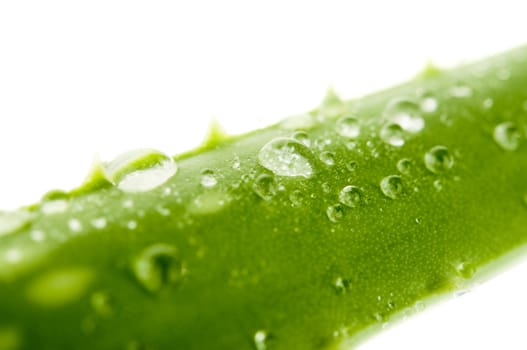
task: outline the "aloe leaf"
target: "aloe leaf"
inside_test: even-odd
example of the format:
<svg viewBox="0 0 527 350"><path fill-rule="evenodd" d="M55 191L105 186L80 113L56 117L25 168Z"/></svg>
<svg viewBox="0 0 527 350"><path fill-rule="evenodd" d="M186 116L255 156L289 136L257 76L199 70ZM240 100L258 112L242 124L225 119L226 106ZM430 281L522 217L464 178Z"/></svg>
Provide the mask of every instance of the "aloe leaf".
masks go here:
<svg viewBox="0 0 527 350"><path fill-rule="evenodd" d="M70 192L52 191L43 197L42 201L14 212L0 214L0 349L346 349L387 322L419 308L423 302L459 289L487 275L522 249L527 237L526 192L527 46L447 72L430 69L409 83L356 100L343 101L331 93L318 108L268 128L229 138L216 125L201 148L172 158L154 150L131 151L109 163L96 163L86 183Z"/></svg>

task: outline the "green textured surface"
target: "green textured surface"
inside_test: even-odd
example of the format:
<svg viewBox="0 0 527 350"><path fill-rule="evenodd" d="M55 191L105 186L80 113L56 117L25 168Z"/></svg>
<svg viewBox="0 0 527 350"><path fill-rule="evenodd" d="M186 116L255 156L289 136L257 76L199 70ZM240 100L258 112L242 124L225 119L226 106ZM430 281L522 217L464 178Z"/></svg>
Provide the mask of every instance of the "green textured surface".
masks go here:
<svg viewBox="0 0 527 350"><path fill-rule="evenodd" d="M24 212L0 215L0 349L334 349L352 342L361 331L385 321L431 296L460 288L486 264L522 245L527 239L527 210L523 195L527 194L527 46L447 73L431 69L411 82L358 100L343 102L332 96L307 116L226 140L216 126L204 146L176 158L177 174L155 189L138 193L125 193L105 180L103 170L96 166L88 183L66 195L53 194ZM313 176L278 176L258 163L258 153L265 144L278 137L290 137L299 130L307 132L310 142L307 160L313 171ZM407 97L420 103L428 96L438 101L437 111L420 113L426 125L420 132L404 134L405 144L397 148L382 141L379 135L386 118L382 113L392 98ZM451 168L437 174L425 167L425 153L437 145L445 146L455 160ZM328 207L338 204L340 191L348 184L360 188L360 202L352 208L341 204L330 221ZM340 115L352 115L361 125L360 135L352 140L335 132ZM511 137L505 147L496 142L495 127L506 121L512 122ZM401 183L389 197L381 189L381 180L390 175L400 176ZM207 188L201 184L205 168L213 171L217 184ZM121 179L132 166L150 164L148 158L136 160L118 174ZM410 160L409 172L401 173L396 163L405 157ZM323 163L327 152L334 153L334 166Z"/></svg>

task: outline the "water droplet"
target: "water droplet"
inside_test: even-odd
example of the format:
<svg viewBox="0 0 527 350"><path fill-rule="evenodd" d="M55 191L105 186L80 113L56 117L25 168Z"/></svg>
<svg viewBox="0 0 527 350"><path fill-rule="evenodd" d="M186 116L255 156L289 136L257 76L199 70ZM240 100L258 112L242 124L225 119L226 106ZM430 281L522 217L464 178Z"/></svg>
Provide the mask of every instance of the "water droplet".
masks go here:
<svg viewBox="0 0 527 350"><path fill-rule="evenodd" d="M338 277L334 282L334 288L338 295L339 294L344 294L348 292L351 287L351 283L350 280L342 278L343 277Z"/></svg>
<svg viewBox="0 0 527 350"><path fill-rule="evenodd" d="M432 113L438 110L438 102L436 98L434 97L429 96L421 100L420 105L421 111L425 112L426 113Z"/></svg>
<svg viewBox="0 0 527 350"><path fill-rule="evenodd" d="M351 161L347 163L346 167L349 171L354 172L352 171L356 171L357 167L357 165L358 165L356 161Z"/></svg>
<svg viewBox="0 0 527 350"><path fill-rule="evenodd" d="M385 109L384 113L385 117L395 123L400 125L403 130L413 133L417 133L423 129L425 125L425 122L421 115L420 105L408 99L402 98L397 98L390 101Z"/></svg>
<svg viewBox="0 0 527 350"><path fill-rule="evenodd" d="M99 229L103 229L106 227L107 223L107 222L106 218L102 217L100 218L98 218L91 220L91 224L94 228Z"/></svg>
<svg viewBox="0 0 527 350"><path fill-rule="evenodd" d="M439 174L447 171L453 167L454 163L454 158L447 148L443 146L438 145L431 148L429 151L425 153L424 160L425 165L427 169L433 173Z"/></svg>
<svg viewBox="0 0 527 350"><path fill-rule="evenodd" d="M328 166L333 166L335 163L335 154L331 152L325 151L320 153L320 160L325 164Z"/></svg>
<svg viewBox="0 0 527 350"><path fill-rule="evenodd" d="M11 326L7 326L1 325L0 328L0 350L17 350L22 349L23 342L23 338L21 333L19 329L15 327Z"/></svg>
<svg viewBox="0 0 527 350"><path fill-rule="evenodd" d="M15 264L21 261L23 257L23 255L22 253L19 249L14 248L7 250L5 253L5 261L11 264Z"/></svg>
<svg viewBox="0 0 527 350"><path fill-rule="evenodd" d="M397 175L391 175L382 179L380 183L380 187L384 195L392 199L396 199L403 191L403 185L401 177Z"/></svg>
<svg viewBox="0 0 527 350"><path fill-rule="evenodd" d="M128 209L133 207L134 206L134 202L130 199L128 199L123 202L123 208L127 208Z"/></svg>
<svg viewBox="0 0 527 350"><path fill-rule="evenodd" d="M360 126L358 120L352 117L348 116L343 116L337 120L336 125L336 132L341 136L348 138L357 138L360 134Z"/></svg>
<svg viewBox="0 0 527 350"><path fill-rule="evenodd" d="M482 103L484 109L488 109L492 108L492 107L494 103L493 99L491 98L487 98L483 101L483 105Z"/></svg>
<svg viewBox="0 0 527 350"><path fill-rule="evenodd" d="M352 151L356 149L357 145L357 143L352 141L348 142L346 142L345 145L348 150Z"/></svg>
<svg viewBox="0 0 527 350"><path fill-rule="evenodd" d="M69 267L51 271L39 276L29 284L26 293L29 300L42 307L58 307L75 301L80 299L94 279L95 273L90 269L82 267Z"/></svg>
<svg viewBox="0 0 527 350"><path fill-rule="evenodd" d="M47 215L62 213L66 211L69 205L68 201L62 199L59 199L55 200L47 201L41 204L41 212Z"/></svg>
<svg viewBox="0 0 527 350"><path fill-rule="evenodd" d="M45 240L46 236L44 232L40 230L32 230L30 233L30 238L35 242L41 242Z"/></svg>
<svg viewBox="0 0 527 350"><path fill-rule="evenodd" d="M443 185L441 181L442 180L436 179L438 180L435 180L433 184L437 191L441 191L443 187Z"/></svg>
<svg viewBox="0 0 527 350"><path fill-rule="evenodd" d="M253 184L252 188L255 194L256 194L261 198L267 201L272 199L276 195L277 191L277 185L275 181L274 177L266 174L260 174L256 179Z"/></svg>
<svg viewBox="0 0 527 350"><path fill-rule="evenodd" d="M362 200L362 192L359 188L355 186L349 185L350 186L346 186L340 191L339 198L340 202L345 205L349 207L355 207L359 206Z"/></svg>
<svg viewBox="0 0 527 350"><path fill-rule="evenodd" d="M303 192L299 190L295 190L290 194L289 198L291 202L291 204L295 207L301 207L305 200L305 196Z"/></svg>
<svg viewBox="0 0 527 350"><path fill-rule="evenodd" d="M328 193L330 193L332 189L330 184L328 182L324 182L323 184L322 182L321 188L323 192L327 194Z"/></svg>
<svg viewBox="0 0 527 350"><path fill-rule="evenodd" d="M31 214L24 210L17 210L19 211L5 212L0 211L0 236L9 234L17 231L21 229L29 223L31 218Z"/></svg>
<svg viewBox="0 0 527 350"><path fill-rule="evenodd" d="M472 89L468 86L462 84L458 84L453 86L450 88L450 94L452 97L461 98L466 98L471 97L473 93Z"/></svg>
<svg viewBox="0 0 527 350"><path fill-rule="evenodd" d="M502 68L497 71L497 76L499 80L503 80L504 81L509 79L511 75L511 73L509 69L505 68Z"/></svg>
<svg viewBox="0 0 527 350"><path fill-rule="evenodd" d="M335 223L342 219L344 216L344 209L341 204L336 204L328 207L326 211L327 216L329 220Z"/></svg>
<svg viewBox="0 0 527 350"><path fill-rule="evenodd" d="M294 139L307 147L310 147L311 145L311 141L306 131L298 131L294 133L293 136Z"/></svg>
<svg viewBox="0 0 527 350"><path fill-rule="evenodd" d="M458 275L466 279L471 278L474 274L476 270L474 266L471 263L467 262L461 262L455 266L455 269Z"/></svg>
<svg viewBox="0 0 527 350"><path fill-rule="evenodd" d="M214 187L217 183L218 181L215 175L213 170L209 169L206 169L201 172L201 185L205 188L210 188Z"/></svg>
<svg viewBox="0 0 527 350"><path fill-rule="evenodd" d="M390 124L385 124L382 128L380 132L380 137L382 141L392 146L399 147L404 145L405 141L404 136L404 132L402 128L399 124L393 123L388 123Z"/></svg>
<svg viewBox="0 0 527 350"><path fill-rule="evenodd" d="M258 330L254 335L254 343L256 350L266 350L267 348L268 332L264 330Z"/></svg>
<svg viewBox="0 0 527 350"><path fill-rule="evenodd" d="M282 176L300 176L308 178L313 174L313 170L311 162L312 156L311 151L304 145L293 139L285 138L276 138L264 145L257 156L260 164L277 175Z"/></svg>
<svg viewBox="0 0 527 350"><path fill-rule="evenodd" d="M109 181L125 192L145 192L156 188L164 183L177 172L177 166L172 158L158 151L150 149L140 149L127 152L122 154L104 166L105 173Z"/></svg>
<svg viewBox="0 0 527 350"><path fill-rule="evenodd" d="M90 300L91 306L95 313L102 317L107 318L112 316L114 312L114 303L111 297L107 293L98 291L92 294Z"/></svg>
<svg viewBox="0 0 527 350"><path fill-rule="evenodd" d="M72 218L68 220L68 226L71 232L72 231L74 233L78 233L82 231L82 224L79 220L75 218Z"/></svg>
<svg viewBox="0 0 527 350"><path fill-rule="evenodd" d="M127 228L130 230L134 230L136 229L138 225L137 221L133 220L129 220L127 224Z"/></svg>
<svg viewBox="0 0 527 350"><path fill-rule="evenodd" d="M176 247L168 244L158 243L145 248L135 259L132 266L134 274L137 280L143 288L150 292L155 293L159 292L166 287L179 284L183 279L186 273L186 270L178 255Z"/></svg>
<svg viewBox="0 0 527 350"><path fill-rule="evenodd" d="M507 151L515 151L519 147L521 139L521 134L519 129L515 123L511 122L503 122L495 127L493 135L495 142L503 149Z"/></svg>
<svg viewBox="0 0 527 350"><path fill-rule="evenodd" d="M402 158L404 159L400 159L397 163L397 168L400 173L406 175L410 174L412 164L411 160L407 158Z"/></svg>
<svg viewBox="0 0 527 350"><path fill-rule="evenodd" d="M239 157L237 156L235 156L233 161L232 164L232 168L236 170L239 170L241 166L241 161Z"/></svg>

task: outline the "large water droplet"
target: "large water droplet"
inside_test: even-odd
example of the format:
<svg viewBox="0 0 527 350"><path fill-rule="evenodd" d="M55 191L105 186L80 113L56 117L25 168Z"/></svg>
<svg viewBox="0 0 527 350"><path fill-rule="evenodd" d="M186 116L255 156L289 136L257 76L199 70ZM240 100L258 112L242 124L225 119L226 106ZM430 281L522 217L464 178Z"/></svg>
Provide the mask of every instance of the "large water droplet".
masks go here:
<svg viewBox="0 0 527 350"><path fill-rule="evenodd" d="M28 224L31 218L31 214L24 210L17 210L19 211L5 212L0 211L0 236L9 234L17 231L21 229Z"/></svg>
<svg viewBox="0 0 527 350"><path fill-rule="evenodd" d="M350 186L346 186L340 191L339 198L340 202L345 205L349 207L355 207L359 206L362 200L362 192L359 188L355 186L349 185Z"/></svg>
<svg viewBox="0 0 527 350"><path fill-rule="evenodd" d="M404 131L400 125L395 123L388 123L381 128L380 135L381 140L386 143L392 146L399 147L403 146L405 142L404 135Z"/></svg>
<svg viewBox="0 0 527 350"><path fill-rule="evenodd" d="M213 170L209 169L206 169L201 172L201 185L205 188L210 188L214 187L217 183L218 181L215 175Z"/></svg>
<svg viewBox="0 0 527 350"><path fill-rule="evenodd" d="M507 151L515 151L519 147L521 139L521 134L519 129L515 123L511 122L503 122L495 127L493 134L494 139L497 144L503 149Z"/></svg>
<svg viewBox="0 0 527 350"><path fill-rule="evenodd" d="M282 176L302 176L308 178L313 174L313 170L311 161L312 157L311 151L304 145L293 139L285 138L275 138L262 147L258 155L258 159L260 164L277 175Z"/></svg>
<svg viewBox="0 0 527 350"><path fill-rule="evenodd" d="M360 126L358 120L352 117L348 116L343 116L337 120L336 125L336 132L340 135L347 138L357 138L360 134Z"/></svg>
<svg viewBox="0 0 527 350"><path fill-rule="evenodd" d="M400 125L402 129L412 133L416 133L422 130L425 126L425 122L421 115L420 105L408 99L402 98L397 98L390 101L387 105L384 112L385 117L394 122Z"/></svg>
<svg viewBox="0 0 527 350"><path fill-rule="evenodd" d="M265 200L270 200L276 195L277 189L277 185L274 179L274 177L266 174L260 174L256 179L253 184L252 188L255 194L256 194L261 198Z"/></svg>
<svg viewBox="0 0 527 350"><path fill-rule="evenodd" d="M396 199L403 191L403 185L401 177L397 175L391 175L382 179L380 183L380 187L384 195L392 199Z"/></svg>
<svg viewBox="0 0 527 350"><path fill-rule="evenodd" d="M134 275L143 288L150 292L155 293L159 292L166 287L179 284L184 278L186 270L182 262L179 257L176 246L160 243L149 246L141 251L134 261L132 267Z"/></svg>
<svg viewBox="0 0 527 350"><path fill-rule="evenodd" d="M118 188L125 192L143 192L151 190L163 184L177 172L177 166L172 158L158 151L150 149L140 149L127 152L117 157L112 161L104 166L105 173L109 181L118 186Z"/></svg>
<svg viewBox="0 0 527 350"><path fill-rule="evenodd" d="M329 220L335 223L342 219L344 216L344 209L341 204L336 204L328 207L326 211L327 216Z"/></svg>
<svg viewBox="0 0 527 350"><path fill-rule="evenodd" d="M267 350L267 341L269 336L267 331L263 330L258 330L254 335L253 339L256 350Z"/></svg>
<svg viewBox="0 0 527 350"><path fill-rule="evenodd" d="M428 170L432 172L437 174L445 172L452 168L454 164L454 158L448 149L444 146L439 145L433 147L427 152L425 153L424 160L425 165Z"/></svg>

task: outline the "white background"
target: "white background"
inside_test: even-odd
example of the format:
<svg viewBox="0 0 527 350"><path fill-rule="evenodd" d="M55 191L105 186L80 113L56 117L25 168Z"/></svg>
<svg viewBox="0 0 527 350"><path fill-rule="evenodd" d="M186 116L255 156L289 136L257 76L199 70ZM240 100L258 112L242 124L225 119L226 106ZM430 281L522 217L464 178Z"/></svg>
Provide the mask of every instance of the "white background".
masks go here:
<svg viewBox="0 0 527 350"><path fill-rule="evenodd" d="M507 49L527 42L526 12L522 1L461 2L457 1L329 1L309 2L261 1L170 1L91 1L0 1L0 208L9 209L38 200L41 194L52 188L70 189L81 182L96 152L106 161L122 151L140 147L154 147L173 155L199 144L211 117L217 117L229 132L238 133L267 125L289 115L305 111L315 106L330 84L345 98L355 97L411 78L429 60L446 67ZM525 324L527 286L525 280L527 265L526 261L470 293L427 311L365 343L361 349L526 349Z"/></svg>

